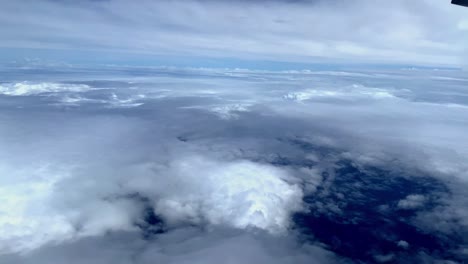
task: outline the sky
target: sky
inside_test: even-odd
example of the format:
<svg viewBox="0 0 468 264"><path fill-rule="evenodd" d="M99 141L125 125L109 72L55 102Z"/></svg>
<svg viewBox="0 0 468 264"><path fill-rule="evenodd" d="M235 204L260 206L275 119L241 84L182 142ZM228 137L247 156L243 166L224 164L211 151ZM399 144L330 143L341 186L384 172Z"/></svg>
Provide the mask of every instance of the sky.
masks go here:
<svg viewBox="0 0 468 264"><path fill-rule="evenodd" d="M322 1L318 0L307 0L213 1L209 0L157 1L142 0L137 2L123 0L81 1L48 0L32 1L24 0L14 1L2 0L0 12L0 32L2 36L0 58L4 62L31 60L50 62L93 64L153 65L234 68L238 67L272 69L278 62L289 63L291 68L306 68L307 64L394 64L434 66L466 66L466 56L468 21L466 8L451 5L448 0L389 1L343 0Z"/></svg>

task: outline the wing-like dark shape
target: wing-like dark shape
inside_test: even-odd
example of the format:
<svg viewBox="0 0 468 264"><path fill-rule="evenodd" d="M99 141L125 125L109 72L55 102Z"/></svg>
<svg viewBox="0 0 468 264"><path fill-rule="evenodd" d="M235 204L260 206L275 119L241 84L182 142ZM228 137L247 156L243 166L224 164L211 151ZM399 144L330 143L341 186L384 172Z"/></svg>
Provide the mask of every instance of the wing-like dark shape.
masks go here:
<svg viewBox="0 0 468 264"><path fill-rule="evenodd" d="M463 6L468 7L468 0L452 0L452 4L460 5Z"/></svg>

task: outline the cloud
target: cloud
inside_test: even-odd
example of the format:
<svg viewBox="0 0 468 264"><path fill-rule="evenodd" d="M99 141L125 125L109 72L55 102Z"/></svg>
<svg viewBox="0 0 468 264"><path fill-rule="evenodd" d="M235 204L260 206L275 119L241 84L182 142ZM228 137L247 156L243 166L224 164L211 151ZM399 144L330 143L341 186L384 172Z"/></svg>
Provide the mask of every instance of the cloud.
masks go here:
<svg viewBox="0 0 468 264"><path fill-rule="evenodd" d="M229 105L225 104L218 105L198 106L190 107L188 108L197 109L203 109L207 110L216 114L221 118L226 120L234 118L239 118L238 112L245 112L249 111L248 107L249 109L250 104L246 103L239 103L237 104L233 104Z"/></svg>
<svg viewBox="0 0 468 264"><path fill-rule="evenodd" d="M124 0L74 2L70 1L3 1L0 16L2 23L10 25L0 30L3 36L2 47L11 48L103 51L112 51L127 58L132 58L127 54L151 54L175 56L195 56L209 58L227 58L303 62L338 60L350 62L382 62L448 64L456 65L467 64L463 57L467 41L464 32L464 10L443 1L436 2L427 0L409 3L405 1L387 1L377 4L362 0L352 1L186 1L179 2L167 1L142 1L137 5Z"/></svg>
<svg viewBox="0 0 468 264"><path fill-rule="evenodd" d="M397 246L402 248L404 249L408 249L409 247L409 243L403 240L399 240L401 241L398 241Z"/></svg>
<svg viewBox="0 0 468 264"><path fill-rule="evenodd" d="M92 73L93 81L74 75L68 81L79 87L86 85L90 90L63 93L60 88L40 97L30 94L19 96L0 95L0 199L0 260L13 263L85 262L149 263L157 261L168 263L207 262L209 257L218 262L225 257L233 262L301 263L309 260L323 263L333 256L328 250L347 256L342 248L348 241L316 243L321 237L311 238L300 232L302 225L293 217L298 213L321 217L333 216L351 232L355 222L371 225L377 218L390 225L380 233L374 228L362 231L364 238L380 239L375 247L390 244L391 251L362 252L383 262L404 255L412 260L416 258L411 250L403 252L397 241L404 240L415 250L423 248L431 259L455 259L468 243L463 236L459 241L455 232L465 234L468 224L466 186L466 108L447 106L452 103L463 105L464 84L457 80L464 72L452 71L397 70L393 71L336 73L233 71L158 69L147 69L145 78L136 78L120 67L114 80L110 71ZM333 96L312 97L301 101L284 98L285 94L299 94L316 90ZM447 245L446 256L421 242L427 233L433 235L430 241ZM132 107L109 107L110 102L131 99L145 104ZM212 106L235 112L237 118L221 118ZM63 104L63 97L87 98L73 106ZM394 226L407 228L415 238L394 231ZM327 225L314 229L319 235L322 230L332 240ZM445 98L429 93L444 86ZM249 104L248 111L241 111L235 106ZM436 75L447 78L435 80L425 77ZM202 75L208 72L210 77L189 78ZM393 96L373 96L382 92ZM397 210L398 205L412 210Z"/></svg>
<svg viewBox="0 0 468 264"><path fill-rule="evenodd" d="M362 99L373 99L386 98L386 99L395 97L392 92L384 89L376 88L371 88L362 86L362 85L355 84L350 87L346 87L342 89L332 89L334 90L326 89L311 89L298 92L292 92L285 95L284 98L299 101L314 99L335 99L347 101L351 100Z"/></svg>
<svg viewBox="0 0 468 264"><path fill-rule="evenodd" d="M156 201L155 210L170 222L191 220L197 223L204 220L214 224L222 224L240 228L255 227L273 232L283 232L288 228L290 213L301 209L302 192L296 184L286 182L290 177L287 173L277 168L266 165L258 164L247 161L228 162L207 160L200 156L181 159L168 166L175 168L167 172L156 172L168 178L160 178L154 182L159 185L154 191L156 195L162 197ZM130 181L127 185L133 185Z"/></svg>
<svg viewBox="0 0 468 264"><path fill-rule="evenodd" d="M284 236L280 239L264 234L253 234L238 232L234 230L214 230L206 232L192 228L185 228L162 234L157 240L151 241L142 240L138 234L130 232L121 232L109 233L103 236L89 237L67 243L56 245L49 245L35 251L20 255L1 255L0 260L11 263L35 263L42 264L54 262L81 263L128 263L147 264L156 262L173 263L289 263L335 263L335 257L329 252L317 246L311 245L297 245L291 237Z"/></svg>
<svg viewBox="0 0 468 264"><path fill-rule="evenodd" d="M378 255L374 256L375 261L379 263L387 263L392 261L395 257L393 254L389 254L387 255Z"/></svg>
<svg viewBox="0 0 468 264"><path fill-rule="evenodd" d="M421 207L424 206L426 199L423 195L413 194L412 195L408 195L405 199L399 201L397 206L402 209L408 210L409 209L416 209Z"/></svg>
<svg viewBox="0 0 468 264"><path fill-rule="evenodd" d="M81 84L72 84L50 83L37 83L21 82L19 83L8 83L0 85L0 94L15 96L23 96L40 94L44 93L65 92L81 92L89 90L91 88L87 85Z"/></svg>
<svg viewBox="0 0 468 264"><path fill-rule="evenodd" d="M2 138L11 140L2 142L1 156L5 157L0 164L0 171L3 180L0 231L1 236L0 247L3 252L27 252L51 244L69 243L78 239L103 235L111 231L139 231L137 222L142 221L145 205L133 196L137 194L147 199L150 207L171 228L186 225L224 226L241 229L259 229L275 234L285 233L291 225L290 214L301 209L302 201L302 191L299 187L299 181L290 175L291 171L264 164L241 159L227 160L203 152L195 153L177 148L176 139L163 133L157 136L151 130L159 128L137 119L89 117L82 116L57 123L55 118L44 122L30 122L22 133L15 133L16 120L3 120L2 124L10 128L2 131ZM24 152L25 140L38 138L28 132L44 129L44 124L51 133L45 131L42 140L30 142L28 154ZM156 145L168 140L175 147L167 154ZM36 119L32 116L21 116L18 120ZM142 152L141 144L147 145L148 149ZM121 147L126 148L125 152L119 152ZM94 132L86 132L90 126Z"/></svg>

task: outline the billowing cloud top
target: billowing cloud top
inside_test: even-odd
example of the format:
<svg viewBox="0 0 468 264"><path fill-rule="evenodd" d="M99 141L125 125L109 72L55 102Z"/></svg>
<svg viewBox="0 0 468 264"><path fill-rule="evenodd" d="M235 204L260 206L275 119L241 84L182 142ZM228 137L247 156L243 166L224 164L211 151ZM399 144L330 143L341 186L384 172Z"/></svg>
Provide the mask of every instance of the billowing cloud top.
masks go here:
<svg viewBox="0 0 468 264"><path fill-rule="evenodd" d="M332 60L351 62L369 62L466 65L466 49L468 28L467 9L452 5L447 1L420 0L416 1L395 0L391 1L342 0L324 1L197 1L193 0L175 1L130 1L120 0L98 1L30 1L26 0L12 1L0 1L0 21L2 38L0 45L3 49L15 48L61 50L78 56L76 52L113 51L131 57L137 54L173 56L195 56L203 58L229 58L299 62L320 62ZM100 54L99 59L104 60L107 55Z"/></svg>

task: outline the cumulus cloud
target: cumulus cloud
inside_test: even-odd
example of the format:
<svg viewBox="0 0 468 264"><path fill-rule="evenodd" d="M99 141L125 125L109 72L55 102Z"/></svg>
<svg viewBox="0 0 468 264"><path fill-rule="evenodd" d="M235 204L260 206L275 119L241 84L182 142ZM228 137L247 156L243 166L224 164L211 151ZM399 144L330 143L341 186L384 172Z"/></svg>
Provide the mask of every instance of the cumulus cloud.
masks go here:
<svg viewBox="0 0 468 264"><path fill-rule="evenodd" d="M424 206L426 199L423 195L413 194L411 195L409 195L403 199L399 201L397 206L402 209L407 209L405 210L412 209L416 209L421 207Z"/></svg>
<svg viewBox="0 0 468 264"><path fill-rule="evenodd" d="M455 65L466 64L464 54L466 43L465 10L444 1L425 0L410 2L401 0L376 3L363 0L349 1L168 1L142 1L136 4L121 0L76 2L70 1L3 1L0 16L2 23L10 25L0 30L3 36L2 47L11 48L105 51L119 52L128 62L129 54L153 54L175 56L186 55L213 58L265 59L279 61L309 62L336 60L353 61L448 64Z"/></svg>
<svg viewBox="0 0 468 264"><path fill-rule="evenodd" d="M240 228L255 227L274 232L285 231L289 224L289 217L292 212L299 210L301 206L302 192L298 186L287 182L289 177L287 173L279 169L266 165L257 164L247 161L241 161L230 163L207 160L201 157L191 157L177 161L170 165L175 171L164 172L160 173L169 177L166 184L162 178L155 183L159 185L155 193L162 198L156 202L155 210L170 221L192 220L197 223L204 220L214 224L224 224Z"/></svg>
<svg viewBox="0 0 468 264"><path fill-rule="evenodd" d="M399 240L401 241L398 241L397 246L404 249L408 249L409 247L409 243L403 240Z"/></svg>

